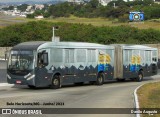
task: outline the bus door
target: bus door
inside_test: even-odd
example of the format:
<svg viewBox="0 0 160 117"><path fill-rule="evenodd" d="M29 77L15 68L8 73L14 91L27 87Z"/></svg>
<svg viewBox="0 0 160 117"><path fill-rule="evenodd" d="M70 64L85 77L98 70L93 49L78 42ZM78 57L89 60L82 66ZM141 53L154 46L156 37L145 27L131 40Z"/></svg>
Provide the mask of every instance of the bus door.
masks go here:
<svg viewBox="0 0 160 117"><path fill-rule="evenodd" d="M76 52L76 64L75 64L77 69L76 69L75 73L76 71L76 76L74 82L83 82L87 81L86 76L87 78L87 69L86 71L87 67L87 50L85 49L77 49Z"/></svg>
<svg viewBox="0 0 160 117"><path fill-rule="evenodd" d="M49 70L48 66L49 68L49 58L50 50L48 49L41 49L43 50L39 50L37 54L37 66L35 70L36 77L36 81L35 81L37 86L44 86L49 85L50 81L50 77L48 73L48 68Z"/></svg>

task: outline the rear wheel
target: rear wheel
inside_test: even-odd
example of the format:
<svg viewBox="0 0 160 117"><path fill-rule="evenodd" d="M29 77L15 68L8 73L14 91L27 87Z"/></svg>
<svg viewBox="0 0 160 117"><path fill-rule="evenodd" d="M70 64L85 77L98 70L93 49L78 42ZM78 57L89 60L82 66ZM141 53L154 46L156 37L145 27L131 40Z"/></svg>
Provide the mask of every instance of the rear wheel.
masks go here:
<svg viewBox="0 0 160 117"><path fill-rule="evenodd" d="M139 71L138 75L137 79L136 77L137 82L141 82L143 79L143 72L141 71Z"/></svg>
<svg viewBox="0 0 160 117"><path fill-rule="evenodd" d="M56 74L52 80L51 88L56 89L60 88L60 76L57 75Z"/></svg>
<svg viewBox="0 0 160 117"><path fill-rule="evenodd" d="M96 84L99 85L103 85L104 81L104 74L103 73L99 73L97 77L97 79Z"/></svg>

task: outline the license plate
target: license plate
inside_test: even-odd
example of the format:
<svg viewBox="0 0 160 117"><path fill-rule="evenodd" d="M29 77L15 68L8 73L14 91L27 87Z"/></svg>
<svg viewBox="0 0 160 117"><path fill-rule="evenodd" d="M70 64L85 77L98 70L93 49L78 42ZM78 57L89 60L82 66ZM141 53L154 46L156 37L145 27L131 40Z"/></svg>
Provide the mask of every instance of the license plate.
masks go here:
<svg viewBox="0 0 160 117"><path fill-rule="evenodd" d="M16 81L17 84L21 84L21 81Z"/></svg>

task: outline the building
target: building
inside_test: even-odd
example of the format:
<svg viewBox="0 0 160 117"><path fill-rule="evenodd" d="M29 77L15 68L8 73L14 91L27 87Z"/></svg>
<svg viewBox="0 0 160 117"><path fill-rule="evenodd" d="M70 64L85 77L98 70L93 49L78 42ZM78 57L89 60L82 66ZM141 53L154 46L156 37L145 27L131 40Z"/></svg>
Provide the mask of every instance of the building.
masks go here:
<svg viewBox="0 0 160 117"><path fill-rule="evenodd" d="M99 3L104 6L107 6L108 3L112 1L113 0L99 0Z"/></svg>
<svg viewBox="0 0 160 117"><path fill-rule="evenodd" d="M82 0L68 0L69 3L82 4L85 2Z"/></svg>
<svg viewBox="0 0 160 117"><path fill-rule="evenodd" d="M43 19L45 17L42 15L38 15L40 16L35 16L35 19Z"/></svg>
<svg viewBox="0 0 160 117"><path fill-rule="evenodd" d="M26 7L28 8L26 10L27 12L31 10L32 8L32 6L30 5Z"/></svg>
<svg viewBox="0 0 160 117"><path fill-rule="evenodd" d="M35 6L35 10L42 10L44 7L44 5L40 5L36 4Z"/></svg>
<svg viewBox="0 0 160 117"><path fill-rule="evenodd" d="M116 0L99 0L99 3L104 6L107 6L108 3L112 1L118 1ZM135 0L122 0L125 2L133 1Z"/></svg>
<svg viewBox="0 0 160 117"><path fill-rule="evenodd" d="M155 3L160 4L160 0L154 0Z"/></svg>

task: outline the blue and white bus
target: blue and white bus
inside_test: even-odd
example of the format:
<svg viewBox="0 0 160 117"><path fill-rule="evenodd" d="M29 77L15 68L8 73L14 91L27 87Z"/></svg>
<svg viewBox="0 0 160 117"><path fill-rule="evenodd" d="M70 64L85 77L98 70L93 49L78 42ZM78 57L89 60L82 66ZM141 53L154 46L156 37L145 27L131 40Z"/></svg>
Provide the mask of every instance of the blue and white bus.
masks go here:
<svg viewBox="0 0 160 117"><path fill-rule="evenodd" d="M72 42L25 42L15 46L11 49L10 54L8 61L7 74L7 79L8 83L13 84L27 85L31 88L40 87L50 86L52 88L59 88L63 85L72 84L80 84L90 82L88 83L100 85L109 80L116 80L135 79L142 82L143 76L149 76L157 74L157 69L158 53L157 49L145 46L139 45L105 45L92 43Z"/></svg>

